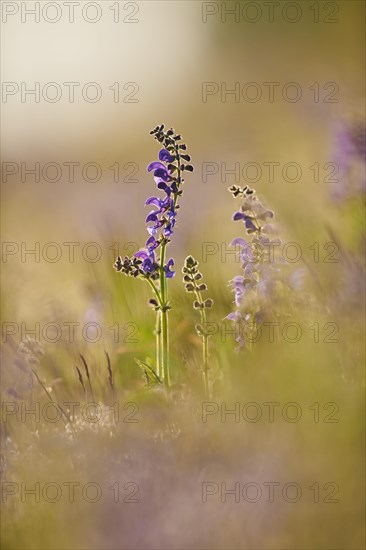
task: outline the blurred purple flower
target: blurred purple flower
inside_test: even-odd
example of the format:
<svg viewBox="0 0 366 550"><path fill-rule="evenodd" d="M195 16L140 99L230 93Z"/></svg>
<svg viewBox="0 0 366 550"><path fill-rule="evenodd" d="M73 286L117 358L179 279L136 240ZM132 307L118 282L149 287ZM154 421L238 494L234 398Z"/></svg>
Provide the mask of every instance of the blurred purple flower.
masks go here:
<svg viewBox="0 0 366 550"><path fill-rule="evenodd" d="M336 173L331 184L331 195L334 201L341 202L347 198L365 193L365 178L364 165L366 161L366 140L365 127L363 123L356 123L352 124L344 122L340 122L335 132L334 137L332 160L335 165Z"/></svg>

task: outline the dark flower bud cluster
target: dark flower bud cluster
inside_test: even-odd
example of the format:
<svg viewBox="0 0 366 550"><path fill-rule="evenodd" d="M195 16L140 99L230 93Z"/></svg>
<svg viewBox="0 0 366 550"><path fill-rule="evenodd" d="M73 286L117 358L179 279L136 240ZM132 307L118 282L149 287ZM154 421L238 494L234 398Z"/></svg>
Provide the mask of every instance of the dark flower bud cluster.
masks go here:
<svg viewBox="0 0 366 550"><path fill-rule="evenodd" d="M243 200L240 211L234 213L233 218L234 221L242 220L245 225L246 233L249 234L255 233L258 237L262 235L273 233L273 226L264 222L275 217L273 211L266 209L257 197L254 190L246 186L243 188L234 186L229 189L234 198L241 197Z"/></svg>
<svg viewBox="0 0 366 550"><path fill-rule="evenodd" d="M194 309L207 309L211 308L213 304L213 300L209 299L203 300L201 294L203 292L207 290L207 286L205 283L201 282L203 277L202 273L198 269L198 262L192 256L188 256L185 261L182 271L184 275L183 280L187 292L195 293L196 299L193 304Z"/></svg>
<svg viewBox="0 0 366 550"><path fill-rule="evenodd" d="M198 261L191 256L187 256L182 272L184 273L183 280L185 284L185 288L188 293L194 293L196 298L193 303L193 308L201 311L201 319L204 326L205 317L204 310L212 308L213 304L213 300L209 298L204 300L201 293L207 291L207 285L202 282L203 277L202 273L198 269ZM195 327L197 334L201 336L205 336L205 327L196 323Z"/></svg>
<svg viewBox="0 0 366 550"><path fill-rule="evenodd" d="M186 162L190 162L191 158L187 152L187 147L185 143L180 143L182 139L181 135L175 133L175 129L171 128L167 131L164 131L164 125L160 125L150 132L161 145L162 143L171 156L177 160L182 159ZM186 170L192 172L194 171L193 165L181 163L180 168L182 172ZM177 164L171 161L168 167L173 173L177 171ZM170 160L168 156L166 156L167 160Z"/></svg>
<svg viewBox="0 0 366 550"><path fill-rule="evenodd" d="M195 325L196 332L202 341L203 347L202 349L203 353L203 378L206 397L210 397L210 386L208 361L209 357L208 340L210 335L207 331L207 325L206 310L212 308L213 304L213 300L209 298L204 300L201 293L207 291L207 285L202 281L203 276L198 267L199 263L191 256L187 256L184 266L182 270L183 274L183 281L185 284L186 291L189 293L194 293L196 299L194 300L193 307L200 312L201 323Z"/></svg>
<svg viewBox="0 0 366 550"><path fill-rule="evenodd" d="M235 186L230 187L229 190L232 194L234 198L240 197L242 198L244 197L248 197L254 194L255 194L255 190L248 187L249 186L245 186L242 188L239 186Z"/></svg>
<svg viewBox="0 0 366 550"><path fill-rule="evenodd" d="M113 267L118 271L128 276L138 277L139 276L144 276L153 280L159 278L158 268L159 270L159 265L155 262L151 264L151 270L146 269L147 265L146 263L144 268L142 268L143 264L143 260L136 257L130 258L126 256L122 259L119 255Z"/></svg>

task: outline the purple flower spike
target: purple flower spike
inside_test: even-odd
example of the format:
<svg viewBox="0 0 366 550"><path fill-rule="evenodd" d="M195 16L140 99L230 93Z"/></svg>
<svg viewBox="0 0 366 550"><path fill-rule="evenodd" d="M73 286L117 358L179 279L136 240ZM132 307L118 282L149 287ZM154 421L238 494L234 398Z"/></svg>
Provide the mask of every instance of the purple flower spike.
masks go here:
<svg viewBox="0 0 366 550"><path fill-rule="evenodd" d="M174 260L171 258L164 267L165 275L166 273L166 278L170 278L174 277L175 273L175 271L170 271L170 266L171 268L174 264Z"/></svg>
<svg viewBox="0 0 366 550"><path fill-rule="evenodd" d="M190 162L190 156L186 153L187 148L184 143L179 143L183 138L171 128L165 131L165 126L162 124L150 132L159 143L158 159L148 164L147 170L153 177L157 187L162 193L157 192L157 196L149 196L144 204L153 208L146 216L146 228L148 235L145 246L130 258L126 257L123 261L119 256L114 267L119 271L127 275L155 280L159 279L162 269L166 278L172 278L175 273L173 269L174 262L171 258L165 267L161 268L160 263L165 254L165 249L171 239L176 222L176 218L179 206L177 201L182 194L182 185L184 181L183 171L193 172L193 166L189 164L182 164L181 159ZM172 175L177 171L176 178Z"/></svg>
<svg viewBox="0 0 366 550"><path fill-rule="evenodd" d="M171 155L167 149L161 149L159 153L159 159L162 161L171 163L174 159L175 158Z"/></svg>

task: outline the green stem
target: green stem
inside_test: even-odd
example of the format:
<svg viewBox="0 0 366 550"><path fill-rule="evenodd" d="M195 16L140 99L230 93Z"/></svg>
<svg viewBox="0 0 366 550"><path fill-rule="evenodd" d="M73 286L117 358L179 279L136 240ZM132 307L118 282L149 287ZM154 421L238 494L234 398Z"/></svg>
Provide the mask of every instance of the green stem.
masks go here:
<svg viewBox="0 0 366 550"><path fill-rule="evenodd" d="M156 320L156 326L155 330L156 338L156 371L159 378L162 378L161 357L161 310L157 311Z"/></svg>
<svg viewBox="0 0 366 550"><path fill-rule="evenodd" d="M206 333L206 314L204 310L201 310L201 315L202 323L204 330L204 334L202 338L203 344L203 370L204 388L206 397L209 398L210 396L209 380L208 373L208 336Z"/></svg>
<svg viewBox="0 0 366 550"><path fill-rule="evenodd" d="M204 389L206 397L209 398L210 396L209 378L208 373L208 336L206 332L207 321L205 308L200 310L201 321L203 332L202 338L203 348L203 373ZM197 290L196 280L194 281L194 285L196 289L195 294L198 302L201 303L203 302L201 292Z"/></svg>
<svg viewBox="0 0 366 550"><path fill-rule="evenodd" d="M210 396L209 380L208 373L208 337L206 334L203 338L203 365L204 363L203 370L204 385L205 393L206 397L209 398Z"/></svg>
<svg viewBox="0 0 366 550"><path fill-rule="evenodd" d="M164 381L165 387L169 388L170 384L169 359L169 343L168 320L167 299L167 283L164 268L166 245L168 243L163 243L161 247L160 270L160 277L161 299L162 305L161 316L162 338L162 373Z"/></svg>
<svg viewBox="0 0 366 550"><path fill-rule="evenodd" d="M162 315L162 334L163 350L162 348L163 356L163 371L164 381L165 387L170 388L170 382L169 359L169 342L168 319L168 312L165 310L163 310Z"/></svg>
<svg viewBox="0 0 366 550"><path fill-rule="evenodd" d="M161 328L162 324L162 310L164 306L163 295L162 297L163 292L159 293L159 291L154 282L150 278L145 278L153 290L157 298L160 309L157 313L156 320L155 330L156 338L156 372L159 378L163 379L163 358L161 340L162 340L161 336L162 332ZM160 284L162 287L162 278L160 278Z"/></svg>
<svg viewBox="0 0 366 550"><path fill-rule="evenodd" d="M157 366L157 373L160 378L164 380L164 384L166 388L170 387L169 351L169 344L168 307L168 295L167 280L164 269L165 257L167 242L161 243L160 266L160 293L154 283L150 279L146 279L152 288L158 300L159 305L161 309L158 313L156 321L156 344ZM180 188L181 180L181 165L178 145L175 145L175 149L178 166L177 167L177 184ZM174 209L177 204L178 194L174 198Z"/></svg>
<svg viewBox="0 0 366 550"><path fill-rule="evenodd" d="M158 290L156 286L152 280L148 278L145 278L145 280L149 283L153 290L158 300L158 301L161 308L163 304L162 299Z"/></svg>

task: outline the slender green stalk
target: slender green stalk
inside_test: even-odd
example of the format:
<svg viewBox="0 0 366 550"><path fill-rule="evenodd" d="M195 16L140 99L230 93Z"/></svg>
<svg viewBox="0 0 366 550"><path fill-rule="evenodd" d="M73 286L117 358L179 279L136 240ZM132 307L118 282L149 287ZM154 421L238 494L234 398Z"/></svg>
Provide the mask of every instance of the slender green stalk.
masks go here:
<svg viewBox="0 0 366 550"><path fill-rule="evenodd" d="M92 402L96 403L95 402L91 381L89 370L87 363L84 357L80 353L80 357L83 363L86 374L88 381Z"/></svg>
<svg viewBox="0 0 366 550"><path fill-rule="evenodd" d="M163 185L158 184L158 188L164 190L166 195L164 200L152 196L146 203L158 206L158 210L152 211L146 219L147 223L154 221L154 225L147 228L151 236L146 243L145 249L139 251L132 257L117 257L114 268L125 275L147 280L156 297L148 301L157 313L155 328L156 342L156 370L152 369L155 379L169 388L170 384L169 341L169 334L168 313L170 309L168 298L168 280L176 273L169 269L175 263L172 258L165 267L166 253L166 248L170 240L176 220L179 198L182 194L182 185L184 181L182 175L184 171L193 172L194 168L190 163L191 158L187 151L186 143L181 143L182 135L175 133L175 129L164 130L165 125L161 124L150 132L163 148L159 153L159 162L149 163L148 172L154 170L154 176L158 165ZM143 362L139 361L139 365L146 370ZM154 283L158 278L160 283Z"/></svg>
<svg viewBox="0 0 366 550"><path fill-rule="evenodd" d="M149 283L153 290L158 300L160 306L161 308L163 304L162 301L159 291L154 283L151 279L147 278L144 279Z"/></svg>
<svg viewBox="0 0 366 550"><path fill-rule="evenodd" d="M156 319L155 331L156 339L156 372L159 378L163 380L163 367L162 360L163 362L162 349L162 311L164 303L162 297L162 292L158 290L158 289L152 280L148 278L144 279L149 283L153 290L157 298L160 308L157 312ZM160 287L162 284L162 278L160 275Z"/></svg>
<svg viewBox="0 0 366 550"><path fill-rule="evenodd" d="M162 333L161 364L161 376L164 381L165 388L170 388L170 372L169 349L169 336L168 305L168 290L167 279L164 271L165 255L167 243L163 242L161 247L160 268L160 287L162 307L161 312L161 329ZM177 183L179 188L181 182L181 164L178 146L175 144L175 150L177 161ZM174 196L174 208L177 204L178 195Z"/></svg>
<svg viewBox="0 0 366 550"><path fill-rule="evenodd" d="M196 299L193 304L194 309L199 310L200 314L201 325L196 325L196 332L200 337L202 341L202 352L203 366L202 370L205 396L210 398L209 364L208 366L209 354L208 342L210 334L207 331L207 323L206 308L210 309L213 304L213 299L208 299L204 300L201 293L207 290L207 285L202 282L203 275L198 269L198 263L192 256L188 256L185 261L182 271L184 275L183 280L185 284L186 291L194 293Z"/></svg>
<svg viewBox="0 0 366 550"><path fill-rule="evenodd" d="M162 378L161 352L161 311L157 311L156 320L155 332L156 338L156 371L159 378Z"/></svg>
<svg viewBox="0 0 366 550"><path fill-rule="evenodd" d="M208 336L206 331L207 323L206 313L205 309L200 309L201 322L203 329L202 341L203 345L203 373L204 389L206 397L210 397L210 392L208 371L209 367L208 366ZM201 292L197 290L195 293L197 299L201 304L203 300L202 298Z"/></svg>
<svg viewBox="0 0 366 550"><path fill-rule="evenodd" d="M66 419L67 422L70 422L70 418L69 416L58 402L53 399L50 393L42 382L35 369L31 368L31 369L37 380L47 396L50 402L51 402L57 406ZM61 415L61 417L65 424L65 420Z"/></svg>
<svg viewBox="0 0 366 550"><path fill-rule="evenodd" d="M167 283L164 268L165 259L166 243L163 243L161 247L160 270L160 287L162 307L161 314L162 342L162 375L165 387L169 388L170 384L169 359L169 340L168 321L167 298Z"/></svg>
<svg viewBox="0 0 366 550"><path fill-rule="evenodd" d="M162 313L162 338L163 344L162 348L163 362L163 374L165 387L168 388L170 387L170 380L169 357L169 341L168 318L168 313L166 309Z"/></svg>

